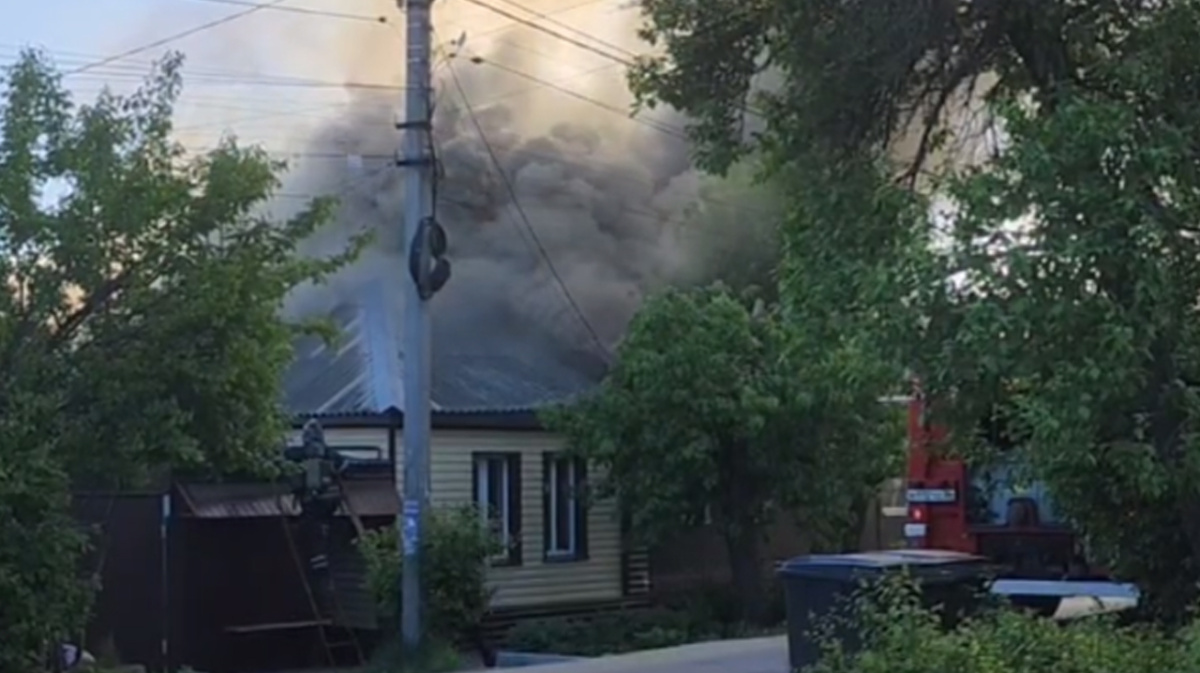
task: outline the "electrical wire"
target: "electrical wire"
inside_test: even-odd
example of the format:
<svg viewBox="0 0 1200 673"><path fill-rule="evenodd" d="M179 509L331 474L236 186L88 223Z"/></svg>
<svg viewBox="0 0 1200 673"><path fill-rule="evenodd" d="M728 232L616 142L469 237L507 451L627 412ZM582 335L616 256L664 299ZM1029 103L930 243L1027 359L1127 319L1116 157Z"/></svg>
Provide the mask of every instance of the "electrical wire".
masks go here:
<svg viewBox="0 0 1200 673"><path fill-rule="evenodd" d="M531 29L538 31L564 42L607 59L612 60L627 66L633 66L633 61L614 54L582 41L536 23L525 18L491 4L483 0L463 0L463 1L490 11Z"/></svg>
<svg viewBox="0 0 1200 673"><path fill-rule="evenodd" d="M307 89L329 89L401 91L403 86L382 83L334 81L305 77L245 71L188 67L187 72L187 82L189 87L206 84L235 86L276 87ZM75 76L76 80L94 80L102 86L114 80L144 81L146 71L156 65L155 61L129 58L119 58L66 50L44 50L67 67L68 71L82 73ZM11 63L19 58L24 47L0 43L0 48L10 50L10 54L0 54L0 63ZM82 63L86 65L70 70L72 65ZM236 100L245 102L246 96L237 96ZM95 64L100 60L107 61L102 67ZM277 103L278 97L272 96L270 100Z"/></svg>
<svg viewBox="0 0 1200 673"><path fill-rule="evenodd" d="M461 98L461 102L479 137L519 216L520 221L537 251L571 309L603 356L610 359L612 355L572 295L564 280L557 270L551 258L532 224L519 199L514 186L499 160L476 114L453 63L447 63L447 69Z"/></svg>
<svg viewBox="0 0 1200 673"><path fill-rule="evenodd" d="M264 153L273 158L286 161L331 161L346 162L350 156L364 161L385 162L387 166L394 165L396 158L395 154L355 154L343 152L326 152L302 150L295 151L284 149L259 147ZM618 204L618 208L624 212L653 219L660 219L663 214L626 204ZM627 175L616 175L611 177L616 182L623 182L631 186L641 187L652 186L651 182ZM549 161L561 161L563 157L530 150L522 150L524 155ZM198 155L216 150L216 146L185 145L185 149L189 154ZM441 202L474 209L476 206L465 201L458 201L439 195ZM320 194L303 194L292 192L288 198L313 198ZM713 203L719 205L733 205L726 201L708 199ZM525 232L519 230L523 237Z"/></svg>
<svg viewBox="0 0 1200 673"><path fill-rule="evenodd" d="M375 23L389 23L389 18L385 16L372 16L360 14L355 14L309 8L299 7L274 6L262 8L282 12L311 15L324 17ZM245 0L194 0L196 1L239 6L258 7L260 3L256 3Z"/></svg>
<svg viewBox="0 0 1200 673"><path fill-rule="evenodd" d="M546 80L499 63L468 57L472 62L497 68L535 84L489 97L484 101L475 103L476 107L490 105L515 97L525 95L544 88L549 88L588 103L653 129L686 141L686 135L680 130L658 121L630 116L628 111L566 88L563 84L615 67L615 64L609 63L553 81ZM267 121L280 118L303 117L317 119L322 118L320 112L346 108L352 105L362 105L343 102L321 103L299 110L292 109L260 108L221 104L212 102L216 98L203 98L197 101L184 101L191 106L250 113L218 122L191 124L175 130L189 132L226 125L234 125ZM455 54L447 54L438 58L434 74L440 71ZM236 102L247 102L239 98L220 99ZM268 104L278 103L276 99L261 101ZM392 107L381 103L380 109Z"/></svg>
<svg viewBox="0 0 1200 673"><path fill-rule="evenodd" d="M38 50L54 57L56 61L62 62L68 65L86 63L97 60L108 59L108 55L57 48L38 47ZM142 73L147 69L156 65L156 60L129 57L117 59L92 69L98 70L102 68L107 71L128 71ZM189 74L203 74L230 77L264 77L260 72L251 71L189 67ZM0 42L0 58L11 63L20 58L28 48L26 45ZM95 77L95 75L81 75L80 78Z"/></svg>
<svg viewBox="0 0 1200 673"><path fill-rule="evenodd" d="M563 30L567 31L581 37L622 53L631 58L637 57L635 53L625 48L597 37L553 17L551 13L540 12L513 0L499 0L505 4L532 15Z"/></svg>
<svg viewBox="0 0 1200 673"><path fill-rule="evenodd" d="M606 0L583 0L582 2L558 8L545 14L548 16L559 15L601 2ZM506 24L476 33L472 33L472 37L477 39L489 35L510 30L514 27L513 24Z"/></svg>
<svg viewBox="0 0 1200 673"><path fill-rule="evenodd" d="M674 128L664 123L631 115L629 110L624 110L617 106L606 103L597 99L569 89L506 65L488 60L480 56L476 55L467 58L471 63L479 65L486 65L532 82L595 106L599 108L619 115L632 121L680 140L688 141L686 134L680 129Z"/></svg>
<svg viewBox="0 0 1200 673"><path fill-rule="evenodd" d="M281 4L287 0L271 0L262 4L257 4L249 8L203 24L198 25L180 32L98 60L65 72L64 76L76 75L165 45L196 34L240 19L262 10L271 8Z"/></svg>
<svg viewBox="0 0 1200 673"><path fill-rule="evenodd" d="M508 18L521 25L540 32L589 52L629 67L634 67L637 55L618 45L575 28L567 26L571 31L585 35L588 39L609 49L626 53L630 57L623 57L573 38L502 9L484 0L462 0L471 4ZM761 118L765 117L764 113L751 107L748 102L737 103L738 109L747 114ZM500 0L531 14L540 15L540 13L512 0ZM716 30L715 26L708 30ZM563 23L550 19L559 24Z"/></svg>
<svg viewBox="0 0 1200 673"><path fill-rule="evenodd" d="M369 82L291 79L280 79L245 77L221 77L189 76L189 86L206 85L213 85L233 87L263 87L320 90L370 90L399 92L405 88L401 85L397 85ZM138 83L145 79L145 73L123 72L118 71L104 74L101 83L116 80L124 80Z"/></svg>

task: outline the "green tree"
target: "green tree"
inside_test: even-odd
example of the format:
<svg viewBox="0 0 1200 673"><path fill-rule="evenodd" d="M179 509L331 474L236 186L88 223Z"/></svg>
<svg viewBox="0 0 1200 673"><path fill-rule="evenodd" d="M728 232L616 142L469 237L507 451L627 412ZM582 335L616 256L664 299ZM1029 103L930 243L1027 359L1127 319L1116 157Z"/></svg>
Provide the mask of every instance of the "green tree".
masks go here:
<svg viewBox="0 0 1200 673"><path fill-rule="evenodd" d="M817 156L825 161L891 149L901 137L914 140L916 158L905 172L911 178L946 138L947 122L962 113L970 92L1003 95L1031 93L1050 108L1062 87L1103 87L1102 79L1090 67L1126 49L1128 36L1145 20L1189 0L939 0L910 3L887 0L807 0L803 2L722 0L700 3L683 0L645 0L641 5L645 22L641 36L657 49L655 55L641 58L631 73L631 85L643 104L665 103L692 115L691 134L700 141L704 166L722 173L750 149L762 150L779 164L802 164Z"/></svg>
<svg viewBox="0 0 1200 673"><path fill-rule="evenodd" d="M986 411L1004 404L1025 441L1019 451L1029 477L1046 481L1060 506L1088 537L1098 560L1143 583L1161 617L1175 617L1197 596L1200 496L1194 470L1196 297L1197 131L1194 42L1200 35L1200 6L1193 0L1041 0L895 3L887 0L735 3L648 0L646 36L663 50L633 71L633 86L647 103L666 102L692 115L707 167L721 171L751 148L763 152L766 173L788 179L798 216L786 223L783 304L839 308L826 317L851 324L848 332L884 364L899 356L939 394L955 391L953 404L938 409L963 439ZM972 85L1009 138L978 171L928 160L940 149L948 151ZM908 189L923 168L933 171L920 186L953 195L959 211L945 232L932 231L919 200ZM879 297L897 298L917 321L887 311ZM829 278L876 278L855 290ZM867 317L882 309L886 331L876 334ZM763 127L756 135L742 132L746 119ZM905 143L918 147L914 158L896 150ZM928 255L940 232L944 248ZM788 285L797 270L811 278Z"/></svg>
<svg viewBox="0 0 1200 673"><path fill-rule="evenodd" d="M1013 102L1000 107L1011 139L1009 149L987 169L963 176L951 186L960 208L950 252L964 281L953 327L943 340L950 358L930 358L929 371L940 387L957 386L967 400L988 400L1003 386L1016 428L1026 440L1016 449L1031 475L1046 481L1061 508L1088 533L1097 558L1143 583L1163 617L1177 617L1197 598L1200 552L1200 346L1200 242L1195 225L1200 212L1200 116L1195 111L1200 98L1193 88L1179 86L1181 74L1200 72L1200 60L1186 47L1200 36L1200 5L1181 3L1128 36L1122 58L1100 65L1092 77L1107 82L1107 91L1071 90L1060 93L1053 114ZM958 363L970 364L973 376L964 377Z"/></svg>
<svg viewBox="0 0 1200 673"><path fill-rule="evenodd" d="M180 90L180 56L170 56L153 70L143 87L127 97L104 92L92 104L75 105L52 65L40 53L26 52L8 69L0 111L0 278L6 279L0 297L0 601L0 670L36 670L49 642L77 633L85 617L89 585L81 581L77 564L85 542L68 518L69 489L74 483L100 487L130 485L172 469L219 472L269 469L287 425L279 406L281 374L290 357L291 328L278 318L283 297L291 287L338 267L355 249L330 259L306 260L294 256L295 245L325 220L333 204L319 200L294 219L278 223L258 214L283 168L259 150L242 148L229 139L207 155L190 157L171 138L171 114Z"/></svg>
<svg viewBox="0 0 1200 673"><path fill-rule="evenodd" d="M568 445L596 464L602 477L595 495L617 497L630 518L633 530L651 544L695 523L706 507L711 507L714 523L726 542L733 581L748 620L762 618L765 605L763 539L767 526L783 513L797 513L813 527L825 546L841 546L848 528L856 525L863 494L875 491L886 474L900 441L887 410L875 400L850 399L840 387L826 385L826 368L852 352L817 355L817 349L798 345L772 310L717 286L689 291L673 290L650 299L637 315L617 355L615 366L596 394L547 416L550 427L565 434Z"/></svg>

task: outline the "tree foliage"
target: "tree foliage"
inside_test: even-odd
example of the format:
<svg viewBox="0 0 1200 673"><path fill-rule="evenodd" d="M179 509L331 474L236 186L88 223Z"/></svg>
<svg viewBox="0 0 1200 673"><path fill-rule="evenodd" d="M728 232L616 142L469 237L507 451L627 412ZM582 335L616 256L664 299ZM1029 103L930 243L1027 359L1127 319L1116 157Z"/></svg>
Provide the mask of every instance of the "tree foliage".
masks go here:
<svg viewBox="0 0 1200 673"><path fill-rule="evenodd" d="M912 3L893 0L808 0L801 2L723 0L701 3L678 0L644 0L642 36L660 52L641 59L630 75L633 88L644 104L666 103L694 116L691 132L701 143L706 166L722 172L750 148L759 147L788 160L819 156L825 159L851 157L888 148L903 135L917 134L916 168L944 140L950 118L962 112L963 94L973 91L999 96L1033 92L1049 103L1064 86L1103 87L1090 66L1121 49L1143 19L1177 3L1148 0L924 0ZM749 120L763 127L752 136L744 132Z"/></svg>
<svg viewBox="0 0 1200 673"><path fill-rule="evenodd" d="M893 673L897 671L959 671L963 673L1056 673L1103 670L1115 673L1182 673L1193 670L1200 664L1196 625L1192 625L1173 637L1144 627L1120 626L1108 618L1078 618L1063 622L1030 616L1011 609L981 611L950 629L946 629L946 605L931 611L914 584L889 578L854 597L831 622L849 623L858 637L855 649L829 637L824 659L809 669L814 673Z"/></svg>
<svg viewBox="0 0 1200 673"><path fill-rule="evenodd" d="M207 155L190 157L171 138L171 110L180 90L179 56L166 58L135 93L122 97L106 91L89 104L75 104L45 56L29 51L8 69L0 111L0 322L0 606L0 670L33 670L50 639L74 635L86 613L76 564L83 541L66 516L70 485L109 487L134 484L167 468L212 472L260 470L270 465L287 425L278 404L282 370L289 361L291 330L277 317L282 298L291 287L335 268L347 257L303 261L292 255L296 245L324 221L332 204L320 200L290 222L275 222L260 215L258 207L276 187L281 165L228 139Z"/></svg>
<svg viewBox="0 0 1200 673"><path fill-rule="evenodd" d="M1195 227L1200 208L1200 175L1197 171L1200 125L1195 88L1181 86L1177 75L1200 67L1186 46L1200 35L1200 7L1182 6L1140 27L1121 59L1097 65L1097 71L1121 97L1077 89L1061 93L1052 115L1013 103L1001 108L1011 140L1010 148L992 165L956 180L951 187L960 206L951 250L965 290L957 293L947 358L931 359L931 380L958 387L967 401L1004 398L1025 441L1020 454L1031 475L1046 481L1062 509L1090 535L1094 552L1117 570L1142 581L1153 592L1157 607L1176 617L1196 597L1200 552L1200 444L1196 444L1200 394L1200 234Z"/></svg>
<svg viewBox="0 0 1200 673"><path fill-rule="evenodd" d="M601 467L597 496L617 496L631 520L633 530L649 541L660 541L695 523L707 506L727 544L734 581L752 619L763 610L762 543L767 526L784 513L800 514L830 546L840 545L857 523L863 495L874 491L885 475L900 440L884 406L848 398L841 387L828 385L825 375L832 357L805 358L816 350L800 348L773 310L717 286L689 291L671 291L650 299L636 317L618 353L617 362L597 394L548 416L549 427L565 433L568 445Z"/></svg>
<svg viewBox="0 0 1200 673"><path fill-rule="evenodd" d="M429 518L428 534L422 540L425 571L423 578L425 591L424 604L429 611L426 631L454 646L475 646L493 593L486 584L488 561L503 549L486 528L480 526L480 511L472 506L437 510ZM399 623L403 563L397 533L393 526L369 531L359 543L367 563L368 583L375 598L381 622Z"/></svg>
<svg viewBox="0 0 1200 673"><path fill-rule="evenodd" d="M1193 0L1005 0L898 3L891 0L727 3L648 0L646 36L664 49L633 71L633 84L647 102L664 101L694 116L693 130L709 167L721 171L748 148L762 151L766 175L785 176L794 187L796 217L786 223L783 304L840 307L831 317L857 326L848 331L880 361L913 367L935 394L954 401L937 409L963 440L983 414L1001 404L1012 416L1027 476L1046 481L1059 507L1086 534L1099 561L1144 584L1160 617L1177 618L1196 594L1200 548L1200 495L1196 478L1196 342L1198 166L1197 60L1191 47L1200 36L1200 5ZM944 164L921 187L951 198L957 208L944 231L934 228L920 199L895 177L912 177L951 135L973 82L1007 138L980 169ZM919 148L903 165L894 150L901 139ZM739 125L748 117L763 126L761 133L746 136ZM871 315L889 316L872 337ZM848 277L869 279L854 289Z"/></svg>

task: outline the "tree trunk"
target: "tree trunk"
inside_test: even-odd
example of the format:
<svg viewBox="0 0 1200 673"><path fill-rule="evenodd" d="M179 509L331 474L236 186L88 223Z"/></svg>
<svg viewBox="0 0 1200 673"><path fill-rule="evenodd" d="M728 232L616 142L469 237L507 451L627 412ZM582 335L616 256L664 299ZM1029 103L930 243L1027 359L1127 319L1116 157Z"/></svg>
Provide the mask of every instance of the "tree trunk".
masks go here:
<svg viewBox="0 0 1200 673"><path fill-rule="evenodd" d="M764 586L764 573L759 532L754 526L728 526L724 535L726 543L733 586L739 600L742 619L751 624L762 625L766 620L767 604Z"/></svg>

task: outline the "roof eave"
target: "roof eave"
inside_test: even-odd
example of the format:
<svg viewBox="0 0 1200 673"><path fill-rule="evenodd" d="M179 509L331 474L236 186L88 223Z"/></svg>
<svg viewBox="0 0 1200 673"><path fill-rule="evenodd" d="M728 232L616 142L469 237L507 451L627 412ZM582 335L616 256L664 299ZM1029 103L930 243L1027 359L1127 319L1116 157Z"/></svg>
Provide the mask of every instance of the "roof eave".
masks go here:
<svg viewBox="0 0 1200 673"><path fill-rule="evenodd" d="M538 410L533 408L506 409L434 410L431 415L432 427L436 430L485 430L540 431L545 429L539 418ZM366 411L326 414L314 413L298 414L292 422L297 428L310 419L318 419L325 428L351 428L374 427L403 428L403 411L392 406L380 411Z"/></svg>

